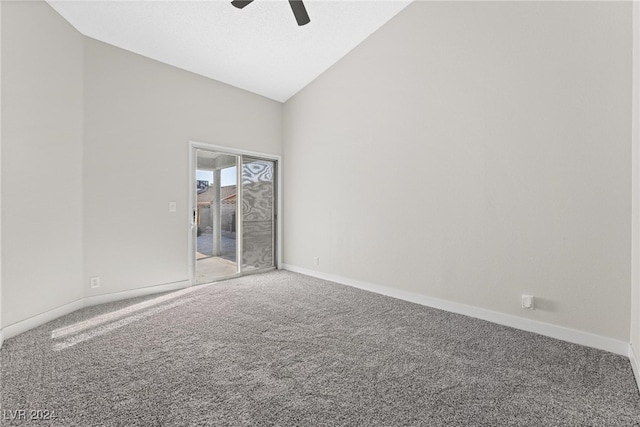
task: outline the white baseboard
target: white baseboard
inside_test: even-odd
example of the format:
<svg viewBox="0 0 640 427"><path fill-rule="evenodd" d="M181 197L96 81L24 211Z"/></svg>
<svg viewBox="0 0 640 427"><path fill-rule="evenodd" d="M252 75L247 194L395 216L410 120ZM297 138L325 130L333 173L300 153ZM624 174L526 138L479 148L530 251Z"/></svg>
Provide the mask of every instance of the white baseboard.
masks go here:
<svg viewBox="0 0 640 427"><path fill-rule="evenodd" d="M191 286L190 280L166 284L153 286L136 289L101 295L85 297L84 302L85 307L97 305L127 299L154 294L182 289Z"/></svg>
<svg viewBox="0 0 640 427"><path fill-rule="evenodd" d="M181 289L192 285L190 281L182 281L173 283L148 287L113 293L95 296L86 297L18 322L8 326L0 330L0 348L5 340L51 321L82 308L115 301Z"/></svg>
<svg viewBox="0 0 640 427"><path fill-rule="evenodd" d="M5 339L8 339L29 330L42 325L65 315L73 312L84 307L84 299L80 299L75 301L53 309L29 318L15 323L6 327L2 331Z"/></svg>
<svg viewBox="0 0 640 427"><path fill-rule="evenodd" d="M640 360L636 357L633 347L626 342L564 327L515 316L410 292L335 275L320 272L287 264L282 264L282 269L322 279L438 309L468 316L570 342L611 352L629 357L637 381L640 389ZM96 296L86 297L8 326L0 330L0 349L5 340L77 310L86 307L136 297L181 289L192 285L189 281L173 283Z"/></svg>
<svg viewBox="0 0 640 427"><path fill-rule="evenodd" d="M640 390L640 360L635 352L633 345L629 343L628 355L636 381L639 392Z"/></svg>
<svg viewBox="0 0 640 427"><path fill-rule="evenodd" d="M433 297L380 285L316 271L287 264L283 264L283 269L357 288L430 307L468 316L495 323L573 343L603 350L628 357L630 343L564 327L507 314Z"/></svg>

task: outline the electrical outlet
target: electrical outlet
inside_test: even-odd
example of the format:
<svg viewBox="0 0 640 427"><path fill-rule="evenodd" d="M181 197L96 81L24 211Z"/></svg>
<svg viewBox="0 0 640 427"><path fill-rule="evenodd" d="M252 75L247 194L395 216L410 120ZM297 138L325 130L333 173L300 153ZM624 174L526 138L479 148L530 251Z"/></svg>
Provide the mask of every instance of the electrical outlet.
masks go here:
<svg viewBox="0 0 640 427"><path fill-rule="evenodd" d="M314 264L317 266L319 266L319 257L314 257Z"/></svg>
<svg viewBox="0 0 640 427"><path fill-rule="evenodd" d="M523 294L522 296L521 303L521 307L524 309L534 310L534 296L530 295Z"/></svg>
<svg viewBox="0 0 640 427"><path fill-rule="evenodd" d="M90 278L90 287L92 288L96 288L100 287L100 278L99 276L95 276Z"/></svg>
<svg viewBox="0 0 640 427"><path fill-rule="evenodd" d="M176 212L177 208L177 203L174 201L170 201L169 204L169 212Z"/></svg>

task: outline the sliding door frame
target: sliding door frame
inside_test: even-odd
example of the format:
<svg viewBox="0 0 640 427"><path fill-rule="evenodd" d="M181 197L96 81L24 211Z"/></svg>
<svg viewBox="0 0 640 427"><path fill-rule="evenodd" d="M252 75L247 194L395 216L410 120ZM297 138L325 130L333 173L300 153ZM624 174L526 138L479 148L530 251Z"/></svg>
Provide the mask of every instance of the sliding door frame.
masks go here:
<svg viewBox="0 0 640 427"><path fill-rule="evenodd" d="M282 269L282 219L280 214L282 210L282 184L281 175L282 165L281 156L270 154L240 149L198 141L189 141L188 148L189 169L188 178L188 193L189 199L187 204L188 226L188 262L189 280L192 286L195 282L195 270L196 264L194 230L193 205L196 197L195 190L195 179L197 166L196 157L196 150L200 149L238 156L237 179L236 190L237 200L236 231L236 244L240 243L237 259L239 273L228 278L249 274L262 272L270 268L242 272L242 265L242 217L242 161L244 157L255 159L262 159L275 162L274 179L275 179L274 194L275 201L274 206L275 210L274 257L274 268Z"/></svg>

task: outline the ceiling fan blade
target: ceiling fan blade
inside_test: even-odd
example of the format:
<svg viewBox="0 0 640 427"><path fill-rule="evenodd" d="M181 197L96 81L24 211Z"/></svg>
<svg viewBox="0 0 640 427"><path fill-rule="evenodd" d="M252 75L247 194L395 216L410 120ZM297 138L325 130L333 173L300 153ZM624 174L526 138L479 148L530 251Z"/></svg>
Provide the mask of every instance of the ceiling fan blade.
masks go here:
<svg viewBox="0 0 640 427"><path fill-rule="evenodd" d="M303 3L301 0L289 0L290 5L292 9L294 15L299 26L307 25L310 21L310 19Z"/></svg>
<svg viewBox="0 0 640 427"><path fill-rule="evenodd" d="M254 1L255 0L234 0L230 3L237 8L242 9Z"/></svg>

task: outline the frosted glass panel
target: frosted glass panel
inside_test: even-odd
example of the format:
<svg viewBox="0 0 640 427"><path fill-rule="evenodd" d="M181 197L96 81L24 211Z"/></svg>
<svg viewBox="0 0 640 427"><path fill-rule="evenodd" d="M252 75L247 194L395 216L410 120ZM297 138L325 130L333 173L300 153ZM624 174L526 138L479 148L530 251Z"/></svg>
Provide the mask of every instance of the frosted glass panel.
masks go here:
<svg viewBox="0 0 640 427"><path fill-rule="evenodd" d="M248 270L266 268L274 266L274 180L275 162L271 161L248 158L244 157L242 164L242 235L242 264L243 270Z"/></svg>

